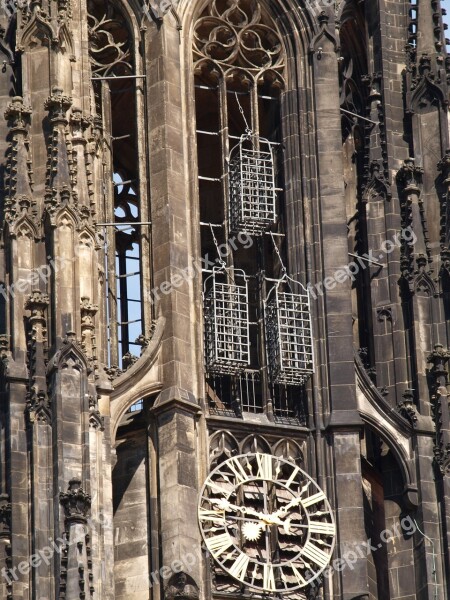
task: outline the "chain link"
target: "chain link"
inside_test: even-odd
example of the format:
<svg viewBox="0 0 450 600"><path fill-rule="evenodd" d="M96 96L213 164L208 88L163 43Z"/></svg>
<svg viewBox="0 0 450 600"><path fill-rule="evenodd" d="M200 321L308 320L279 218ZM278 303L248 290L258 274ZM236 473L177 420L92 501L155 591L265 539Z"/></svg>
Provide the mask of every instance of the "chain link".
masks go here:
<svg viewBox="0 0 450 600"><path fill-rule="evenodd" d="M244 111L239 101L238 95L236 91L235 94L235 95L239 110L243 118L245 125L245 131L247 135L251 135L252 133L252 129L250 128L246 119Z"/></svg>
<svg viewBox="0 0 450 600"><path fill-rule="evenodd" d="M282 259L278 248L275 241L273 233L270 230L270 233L272 240L275 252L279 260L281 267L282 272L287 274L287 270L284 264Z"/></svg>
<svg viewBox="0 0 450 600"><path fill-rule="evenodd" d="M214 231L213 227L211 223L209 223L210 228L213 240L214 243L217 251L218 256L218 260L220 264L223 269L227 269L226 264L221 255L219 251L219 247L218 242L214 233Z"/></svg>

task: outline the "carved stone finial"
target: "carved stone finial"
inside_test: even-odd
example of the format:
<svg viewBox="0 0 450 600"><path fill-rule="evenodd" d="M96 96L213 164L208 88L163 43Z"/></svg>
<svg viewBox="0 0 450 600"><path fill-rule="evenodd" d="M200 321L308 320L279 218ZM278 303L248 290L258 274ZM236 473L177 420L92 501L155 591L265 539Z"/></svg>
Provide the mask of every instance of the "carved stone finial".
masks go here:
<svg viewBox="0 0 450 600"><path fill-rule="evenodd" d="M36 386L33 386L30 392L27 396L27 401L26 405L29 417L31 423L39 422L44 423L49 423L51 420L51 403L49 397L44 391L36 389Z"/></svg>
<svg viewBox="0 0 450 600"><path fill-rule="evenodd" d="M24 105L23 97L17 96L12 99L12 102L8 105L6 110L4 114L5 118L13 129L25 129L26 125L29 124L30 116L32 113L31 107Z"/></svg>
<svg viewBox="0 0 450 600"><path fill-rule="evenodd" d="M67 331L66 334L66 338L65 336L64 342L67 344L75 343L77 341L76 338L76 333L72 331Z"/></svg>
<svg viewBox="0 0 450 600"><path fill-rule="evenodd" d="M86 523L89 513L91 505L91 497L87 494L86 494L81 486L81 480L74 477L69 483L68 491L64 493L60 492L60 502L64 509L67 520L75 522Z"/></svg>
<svg viewBox="0 0 450 600"><path fill-rule="evenodd" d="M49 111L51 119L54 121L62 121L67 124L66 114L68 110L72 104L72 98L63 94L63 90L61 88L53 87L51 96L46 100L44 108Z"/></svg>
<svg viewBox="0 0 450 600"><path fill-rule="evenodd" d="M45 311L49 304L49 296L39 290L33 290L31 294L27 299L25 303L25 309L30 310L32 314L31 317L33 319L43 319Z"/></svg>
<svg viewBox="0 0 450 600"><path fill-rule="evenodd" d="M0 359L4 361L8 359L10 347L10 336L6 334L1 334L0 337Z"/></svg>
<svg viewBox="0 0 450 600"><path fill-rule="evenodd" d="M400 414L410 421L414 428L418 420L416 407L414 403L414 395L412 389L406 389L402 396L403 400L399 402L397 407Z"/></svg>
<svg viewBox="0 0 450 600"><path fill-rule="evenodd" d="M139 359L138 357L129 352L128 352L122 357L122 361L123 369L125 370L129 369L132 365L136 363Z"/></svg>
<svg viewBox="0 0 450 600"><path fill-rule="evenodd" d="M438 170L443 174L445 178L448 178L450 174L450 149L447 149L444 156L442 158L438 163L437 166Z"/></svg>
<svg viewBox="0 0 450 600"><path fill-rule="evenodd" d="M422 177L424 172L424 168L416 166L414 159L410 157L404 161L402 166L399 170L397 174L397 180L405 187L405 191L407 191L406 188L415 188L422 183Z"/></svg>

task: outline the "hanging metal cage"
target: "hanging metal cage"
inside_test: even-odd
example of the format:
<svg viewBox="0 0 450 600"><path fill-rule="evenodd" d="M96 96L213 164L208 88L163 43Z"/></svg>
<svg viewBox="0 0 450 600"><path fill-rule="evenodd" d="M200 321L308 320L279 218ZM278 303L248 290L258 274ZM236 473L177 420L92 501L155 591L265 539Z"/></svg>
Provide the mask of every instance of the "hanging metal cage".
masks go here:
<svg viewBox="0 0 450 600"><path fill-rule="evenodd" d="M314 360L309 292L302 285L285 275L282 279L277 282L270 291L264 303L264 309L267 362L270 381L274 384L293 385L302 385L314 371ZM301 291L296 293L293 289Z"/></svg>
<svg viewBox="0 0 450 600"><path fill-rule="evenodd" d="M256 143L252 134L248 132L242 135L239 142L230 152L229 171L229 209L230 231L235 232L243 232L255 236L261 236L276 219L276 195L274 157L270 142L264 138L258 138Z"/></svg>
<svg viewBox="0 0 450 600"><path fill-rule="evenodd" d="M205 367L207 372L211 374L234 375L239 373L249 366L250 360L249 318L248 307L248 286L245 271L222 268L213 268L213 273L204 281L203 302L204 306L205 358ZM239 286L235 281L239 280Z"/></svg>

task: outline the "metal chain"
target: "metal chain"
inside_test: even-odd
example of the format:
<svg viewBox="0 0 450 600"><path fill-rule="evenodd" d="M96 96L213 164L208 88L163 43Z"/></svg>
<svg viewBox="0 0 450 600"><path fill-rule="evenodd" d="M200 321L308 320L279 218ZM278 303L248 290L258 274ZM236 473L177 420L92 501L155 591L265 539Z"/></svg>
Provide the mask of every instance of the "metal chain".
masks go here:
<svg viewBox="0 0 450 600"><path fill-rule="evenodd" d="M250 128L246 119L244 111L239 101L238 95L236 91L235 94L235 95L239 110L243 118L245 125L245 132L249 135L253 134L252 133L252 129Z"/></svg>
<svg viewBox="0 0 450 600"><path fill-rule="evenodd" d="M286 274L287 274L287 270L284 264L280 254L279 250L277 246L272 232L270 230L270 233L274 247L275 252L279 260L281 267L282 272Z"/></svg>
<svg viewBox="0 0 450 600"><path fill-rule="evenodd" d="M226 264L221 255L219 251L219 247L218 242L214 233L213 227L211 223L209 223L210 228L213 240L214 243L217 251L218 256L218 260L220 264L223 269L227 269Z"/></svg>

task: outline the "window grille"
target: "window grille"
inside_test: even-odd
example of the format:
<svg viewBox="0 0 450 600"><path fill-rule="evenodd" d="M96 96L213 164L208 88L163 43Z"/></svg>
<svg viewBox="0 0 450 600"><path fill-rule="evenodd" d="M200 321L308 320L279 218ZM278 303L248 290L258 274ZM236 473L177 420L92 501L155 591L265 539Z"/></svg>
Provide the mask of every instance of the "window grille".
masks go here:
<svg viewBox="0 0 450 600"><path fill-rule="evenodd" d="M250 357L249 322L248 305L248 288L247 281L244 271L234 270L233 276L229 273L229 269L222 268L218 269L214 268L212 274L205 279L203 296L204 306L205 330L205 364L207 373L226 374L235 374L241 372L249 365ZM243 282L238 285L235 280L237 279Z"/></svg>
<svg viewBox="0 0 450 600"><path fill-rule="evenodd" d="M232 232L242 232L259 237L276 219L276 193L273 152L269 141L264 138L258 138L258 148L254 144L252 134L247 133L241 136L240 141L230 152L229 172L230 208L230 228Z"/></svg>
<svg viewBox="0 0 450 600"><path fill-rule="evenodd" d="M270 291L265 302L265 317L266 347L269 376L272 383L288 385L302 385L314 371L314 366L309 294L305 288L285 275L282 279L278 281ZM292 289L290 281L301 288L301 293L295 293Z"/></svg>

